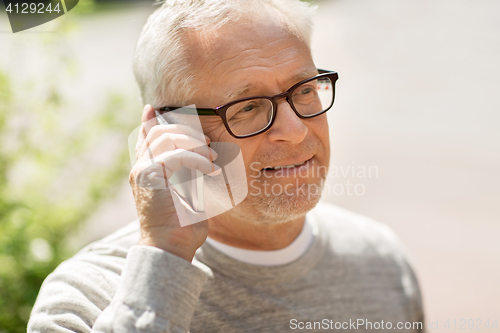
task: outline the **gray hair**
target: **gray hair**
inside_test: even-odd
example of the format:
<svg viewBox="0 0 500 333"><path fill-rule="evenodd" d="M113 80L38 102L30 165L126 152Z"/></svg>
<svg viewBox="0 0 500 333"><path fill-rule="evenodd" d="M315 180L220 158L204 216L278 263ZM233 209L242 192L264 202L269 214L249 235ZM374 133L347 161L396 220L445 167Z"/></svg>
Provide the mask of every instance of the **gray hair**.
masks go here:
<svg viewBox="0 0 500 333"><path fill-rule="evenodd" d="M166 0L149 18L143 29L136 46L133 63L134 74L141 91L143 102L158 107L167 105L178 106L183 106L194 92L192 85L194 74L191 70L185 56L186 47L182 41L183 34L188 29L206 30L211 29L217 29L230 22L234 22L242 15L252 13L256 14L272 7L282 14L287 22L282 23L292 30L309 46L312 28L312 17L315 8L299 0Z"/></svg>

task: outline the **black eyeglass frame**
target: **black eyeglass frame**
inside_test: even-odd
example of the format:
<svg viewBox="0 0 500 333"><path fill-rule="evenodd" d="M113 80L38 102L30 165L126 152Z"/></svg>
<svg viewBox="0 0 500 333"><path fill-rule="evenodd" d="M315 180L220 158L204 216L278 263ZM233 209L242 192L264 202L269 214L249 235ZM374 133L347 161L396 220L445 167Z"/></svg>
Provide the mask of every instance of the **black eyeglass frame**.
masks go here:
<svg viewBox="0 0 500 333"><path fill-rule="evenodd" d="M220 116L229 134L238 139L251 137L262 133L268 130L273 124L276 118L278 108L277 104L277 100L285 98L288 103L296 115L300 118L312 118L320 115L328 111L333 106L335 98L335 84L338 79L338 74L337 72L320 69L317 69L319 74L313 77L301 81L295 84L285 92L272 96L254 96L236 100L216 107L217 108L197 108L175 107L169 107L167 106L157 109L163 113L172 111L183 108L184 113L202 116ZM233 105L242 102L258 98L270 100L273 107L273 112L271 121L263 129L256 132L244 135L235 135L231 130L227 121L226 114L227 109ZM322 111L318 113L310 115L301 115L295 108L291 99L292 97L292 92L299 86L310 81L319 79L324 77L329 78L332 83L333 97L330 105Z"/></svg>

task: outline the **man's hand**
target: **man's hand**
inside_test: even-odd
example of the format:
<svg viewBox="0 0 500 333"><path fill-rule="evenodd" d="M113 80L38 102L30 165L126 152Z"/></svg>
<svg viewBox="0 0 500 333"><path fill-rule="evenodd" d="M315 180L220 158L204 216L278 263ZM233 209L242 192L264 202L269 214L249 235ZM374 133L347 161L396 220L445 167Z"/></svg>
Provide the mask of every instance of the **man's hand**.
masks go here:
<svg viewBox="0 0 500 333"><path fill-rule="evenodd" d="M208 232L208 221L204 221L184 227L180 226L179 218L187 217L190 212L186 209L176 211L174 202L180 200L172 194L168 185L168 180L172 174L183 166L192 169L196 169L206 174L221 172L211 161L217 158L217 153L207 146L209 139L206 135L187 126L178 124L166 125L158 125L155 116L155 111L152 106L146 105L143 112L141 129L136 150L137 163L132 168L129 179L132 188L141 225L141 238L139 244L144 245L154 246L169 252L191 262L195 252L205 242Z"/></svg>

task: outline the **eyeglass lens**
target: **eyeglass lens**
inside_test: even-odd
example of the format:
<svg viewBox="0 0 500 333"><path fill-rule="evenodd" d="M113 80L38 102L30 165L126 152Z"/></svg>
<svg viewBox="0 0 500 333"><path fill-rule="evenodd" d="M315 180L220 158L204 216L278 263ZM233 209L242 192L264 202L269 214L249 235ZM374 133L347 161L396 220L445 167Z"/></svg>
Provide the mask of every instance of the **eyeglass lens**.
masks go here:
<svg viewBox="0 0 500 333"><path fill-rule="evenodd" d="M273 116L273 104L270 99L261 98L257 98L244 101L234 104L227 109L226 114L226 119L229 127L234 135L239 136L244 136L258 132L269 126ZM327 76L306 82L294 89L291 93L291 102L298 113L305 116L312 116L323 112L331 107L333 102L334 94L333 84Z"/></svg>

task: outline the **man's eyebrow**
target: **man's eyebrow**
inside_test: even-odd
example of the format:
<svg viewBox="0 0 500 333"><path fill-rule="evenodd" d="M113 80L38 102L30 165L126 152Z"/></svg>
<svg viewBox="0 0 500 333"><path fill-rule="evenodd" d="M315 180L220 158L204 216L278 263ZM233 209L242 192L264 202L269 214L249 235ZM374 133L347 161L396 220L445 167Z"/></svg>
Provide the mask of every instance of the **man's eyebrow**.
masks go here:
<svg viewBox="0 0 500 333"><path fill-rule="evenodd" d="M229 102L237 99L242 95L255 88L255 85L248 83L243 87L227 95L226 96L226 100Z"/></svg>
<svg viewBox="0 0 500 333"><path fill-rule="evenodd" d="M313 70L309 69L298 73L293 76L293 80L297 83L301 81L312 77L318 75L318 71L315 69Z"/></svg>

